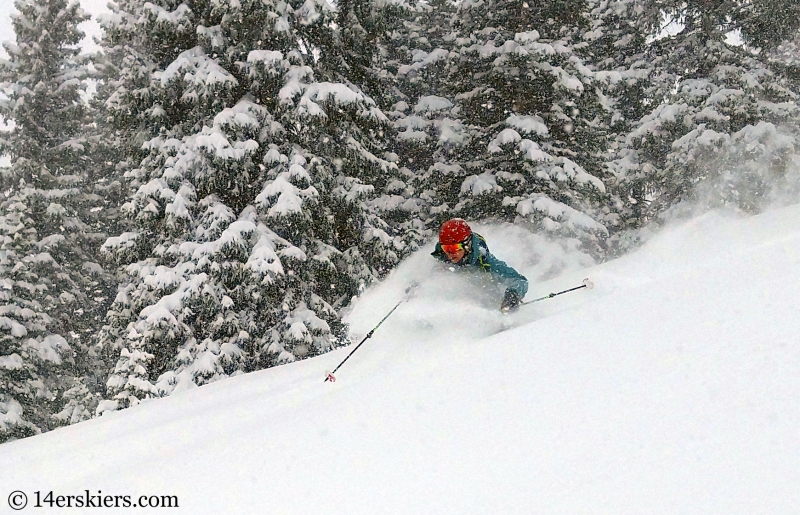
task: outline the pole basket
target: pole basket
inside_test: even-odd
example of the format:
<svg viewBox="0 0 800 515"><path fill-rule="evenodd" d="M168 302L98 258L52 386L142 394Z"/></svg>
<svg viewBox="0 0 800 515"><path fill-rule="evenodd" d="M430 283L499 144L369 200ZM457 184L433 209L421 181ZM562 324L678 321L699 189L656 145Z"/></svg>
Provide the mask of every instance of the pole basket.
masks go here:
<svg viewBox="0 0 800 515"><path fill-rule="evenodd" d="M583 285L588 289L593 289L594 285L590 280L589 278L585 278L583 281Z"/></svg>
<svg viewBox="0 0 800 515"><path fill-rule="evenodd" d="M336 380L335 376L330 371L326 371L326 375L325 382L335 382Z"/></svg>

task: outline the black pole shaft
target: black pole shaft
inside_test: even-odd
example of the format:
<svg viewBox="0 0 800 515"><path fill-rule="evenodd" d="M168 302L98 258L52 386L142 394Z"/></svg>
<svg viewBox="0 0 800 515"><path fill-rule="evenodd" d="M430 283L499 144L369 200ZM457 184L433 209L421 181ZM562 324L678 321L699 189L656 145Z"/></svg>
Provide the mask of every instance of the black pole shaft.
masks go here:
<svg viewBox="0 0 800 515"><path fill-rule="evenodd" d="M383 318L362 340L345 358L331 373L331 375L335 374L338 370L358 349L366 340L370 338L373 334L380 326L399 306L405 299L403 299L396 304ZM326 377L325 382L329 381L329 377Z"/></svg>
<svg viewBox="0 0 800 515"><path fill-rule="evenodd" d="M546 296L540 298L525 302L521 305L529 304L543 300L551 298L556 296L587 287L585 283L584 285L579 286L555 293L552 293Z"/></svg>

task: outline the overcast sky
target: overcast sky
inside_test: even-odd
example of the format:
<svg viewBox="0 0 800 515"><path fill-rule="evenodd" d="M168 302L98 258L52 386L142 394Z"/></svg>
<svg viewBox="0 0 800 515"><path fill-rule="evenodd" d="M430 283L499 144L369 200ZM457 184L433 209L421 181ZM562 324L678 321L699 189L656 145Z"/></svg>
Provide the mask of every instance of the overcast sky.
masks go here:
<svg viewBox="0 0 800 515"><path fill-rule="evenodd" d="M0 0L0 41L14 40L15 38L10 17L11 13L16 11L14 7L14 1L10 0ZM91 20L81 25L81 29L85 32L87 36L83 43L84 50L90 52L96 50L97 46L93 43L92 37L100 35L100 29L95 20ZM94 17L99 13L106 12L108 0L79 0L85 11ZM7 57L4 49L0 49L0 56Z"/></svg>

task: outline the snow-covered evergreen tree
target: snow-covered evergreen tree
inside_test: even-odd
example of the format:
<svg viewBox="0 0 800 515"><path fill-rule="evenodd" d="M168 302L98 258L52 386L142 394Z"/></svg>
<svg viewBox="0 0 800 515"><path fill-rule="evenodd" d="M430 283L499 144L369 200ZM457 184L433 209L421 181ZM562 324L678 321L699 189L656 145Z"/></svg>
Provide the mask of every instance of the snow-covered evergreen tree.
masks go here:
<svg viewBox="0 0 800 515"><path fill-rule="evenodd" d="M774 49L795 36L800 28L800 4L794 0L740 0L732 16L734 23L745 43L752 48L756 48L764 52Z"/></svg>
<svg viewBox="0 0 800 515"><path fill-rule="evenodd" d="M606 115L609 136L602 159L607 162L617 159L619 150L626 147L626 137L642 117L661 101L665 93L654 84L652 77L654 72L652 60L647 54L648 39L652 37L652 29L661 22L662 14L658 9L648 9L644 0L591 0L589 4L591 29L581 35L583 42L579 51L595 72L595 85ZM626 234L626 230L636 226L644 215L641 209L645 207L643 186L638 183L621 185L612 178L605 181L608 188L611 213L607 215L606 225L612 233L607 242L609 253L614 254L620 251L619 236ZM615 166L622 167L627 163L622 161Z"/></svg>
<svg viewBox="0 0 800 515"><path fill-rule="evenodd" d="M103 344L115 361L103 410L135 404L142 399L323 352L347 339L337 310L370 281L391 269L408 249L401 234L382 218L383 207L376 192L398 168L382 150L390 125L375 101L350 79L370 75L361 67L351 76L333 64L347 57L333 47L342 39L332 23L336 14L326 2L246 2L125 2L105 22L110 33L121 36L109 49L120 53L113 62L131 62L119 82L107 81L106 104L110 112L130 113L144 134L154 135L142 143L143 158L125 174L136 191L123 209L135 225L128 231L105 242L105 253L125 268L128 277L111 308ZM151 45L166 49L144 64L144 56Z"/></svg>
<svg viewBox="0 0 800 515"><path fill-rule="evenodd" d="M749 170L762 169L768 176L777 177L783 174L794 144L788 145L780 125L795 125L798 118L797 97L784 77L776 74L746 47L734 46L726 42L726 34L732 28L730 21L737 12L735 4L720 3L710 10L706 2L650 2L666 14L681 19L684 27L676 34L653 41L647 53L653 64L652 78L654 97L660 99L634 126L613 166L622 188L621 198L639 204L646 202L646 208L632 207L628 212L639 212L638 223L643 223L696 192L701 186L705 190L716 190L716 201L733 202L745 209L757 209L765 192L763 181L755 181L751 173L740 172L743 167ZM739 148L739 143L749 148L756 140L772 150L750 152ZM753 167L743 162L749 156L763 164ZM774 157L771 164L764 160L764 152ZM763 140L771 135L778 139L770 143Z"/></svg>
<svg viewBox="0 0 800 515"><path fill-rule="evenodd" d="M396 69L407 60L407 51L398 40L405 32L401 29L416 10L405 1L387 2L368 0L360 0L337 4L337 23L341 28L339 35L342 44L324 49L322 55L327 56L326 69L334 72L330 79L356 85L374 99L379 108L395 117L395 106L406 98ZM372 198L364 204L370 217L382 220L381 230L399 241L403 250L397 256L416 249L431 234L420 216L421 210L412 182L414 175L404 164L404 150L398 136L398 125L387 121L378 130L378 135L382 141L380 157L393 164L389 167L365 168L358 177L363 183L371 185L374 189Z"/></svg>
<svg viewBox="0 0 800 515"><path fill-rule="evenodd" d="M86 107L81 98L88 72L77 45L83 35L77 25L87 19L77 2L62 0L17 0L13 23L17 42L4 44L10 60L0 63L0 87L6 99L0 100L0 117L14 122L14 129L0 136L0 154L10 155L11 165L1 176L3 196L0 200L0 279L2 286L0 314L0 441L44 431L60 424L87 419L96 402L92 389L92 359L88 345L102 315L106 275L96 256L104 236L97 232L95 208L104 204L92 191L82 132L87 122Z"/></svg>
<svg viewBox="0 0 800 515"><path fill-rule="evenodd" d="M793 87L794 91L800 93L800 28L790 33L786 39L780 42L776 47L767 49L765 51L766 56L772 68L779 74L783 75L789 80Z"/></svg>
<svg viewBox="0 0 800 515"><path fill-rule="evenodd" d="M651 86L652 65L646 53L649 30L661 20L660 11L645 10L644 0L591 0L589 4L591 9L589 19L591 23L590 29L580 35L584 42L580 51L597 72L598 84L606 97L603 103L605 108L613 110L610 128L614 134L626 134L631 126L649 111L648 107L658 103L660 99L654 97L660 92Z"/></svg>
<svg viewBox="0 0 800 515"><path fill-rule="evenodd" d="M458 88L454 84L455 54L451 54L455 32L453 26L457 12L457 6L448 0L437 0L405 6L401 23L390 34L390 52L387 66L398 84L399 96L388 114L398 130L391 149L398 157L401 175L392 185L392 194L399 212L419 227L420 238L436 233L439 225L456 202L443 201L428 185L433 181L440 181L440 190L450 191L450 186L458 187L466 176L462 163L470 160L467 145L471 137L468 128L460 118L454 95ZM425 108L435 104L437 108Z"/></svg>
<svg viewBox="0 0 800 515"><path fill-rule="evenodd" d="M552 3L505 1L437 3L428 17L435 22L426 32L426 12L408 24L405 42L412 59L397 71L406 81L407 100L400 104L394 117L409 150L420 155L415 173L417 194L434 220L456 215L471 219L492 218L523 223L546 232L575 237L599 251L598 242L607 235L603 203L606 196L601 154L607 134L606 114L594 84L595 74L582 59L576 42L586 29L586 4L581 1ZM435 83L433 90L423 87Z"/></svg>

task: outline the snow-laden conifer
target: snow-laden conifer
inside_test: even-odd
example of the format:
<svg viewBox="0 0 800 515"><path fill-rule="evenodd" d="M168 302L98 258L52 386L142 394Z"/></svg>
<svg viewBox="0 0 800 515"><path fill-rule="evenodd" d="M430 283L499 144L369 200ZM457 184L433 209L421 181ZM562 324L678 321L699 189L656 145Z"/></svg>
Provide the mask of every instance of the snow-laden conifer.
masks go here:
<svg viewBox="0 0 800 515"><path fill-rule="evenodd" d="M772 50L795 37L800 29L800 4L793 0L747 0L735 3L735 7L731 16L739 35L749 47L765 52Z"/></svg>
<svg viewBox="0 0 800 515"><path fill-rule="evenodd" d="M418 194L435 219L456 215L473 219L492 218L514 221L551 233L580 238L597 249L597 242L607 235L601 201L606 195L600 153L606 133L601 117L601 102L595 86L595 74L582 59L574 40L584 28L584 2L573 2L563 8L533 2L495 1L489 2L438 3L434 37L429 40L423 16L407 25L410 60L397 71L405 80L409 99L400 104L394 117L405 147L424 156L416 173ZM436 84L433 91L418 87L424 84Z"/></svg>
<svg viewBox="0 0 800 515"><path fill-rule="evenodd" d="M450 108L454 107L449 71L452 65L448 60L455 6L451 1L406 3L399 12L399 21L387 35L389 49L385 64L387 73L397 85L397 94L387 112L396 129L391 142L391 153L396 156L400 174L387 184L384 197L387 204L393 207L392 218L403 222L417 241L423 240L437 231L439 224L451 205L429 192L430 173L446 172L432 180L444 183L463 180L463 170L459 164L469 138L468 129ZM430 109L426 107L431 99L445 108Z"/></svg>
<svg viewBox="0 0 800 515"><path fill-rule="evenodd" d="M102 239L95 212L103 206L102 199L91 190L91 170L85 154L86 107L81 98L88 72L76 46L83 35L77 25L87 19L77 2L62 0L19 0L14 4L18 11L13 20L16 42L4 44L10 58L0 63L0 117L13 123L13 129L0 135L0 154L10 155L11 167L2 170L2 196L0 200L0 327L0 441L51 429L55 425L87 419L94 407L92 359L87 348L102 313L105 274L96 256Z"/></svg>
<svg viewBox="0 0 800 515"><path fill-rule="evenodd" d="M388 2L369 0L349 0L337 3L335 40L333 46L321 40L320 55L322 60L317 73L327 81L342 82L356 87L371 98L382 112L390 113L397 102L407 98L398 82L397 65L406 61L407 49L402 46L403 27L415 10L406 0L395 0ZM403 150L397 146L397 127L382 115L382 123L358 132L379 151L373 153L385 163L376 167L377 161L370 159L371 165L360 168L356 178L373 188L371 198L364 203L370 224L376 227L374 242L381 246L390 238L395 242L391 254L398 258L417 248L429 233L420 217L420 203L415 197L415 191L411 183L414 175L402 163ZM393 266L397 261L393 257L383 265Z"/></svg>
<svg viewBox="0 0 800 515"><path fill-rule="evenodd" d="M112 46L133 62L152 40L177 38L168 51L139 70L147 94L131 94L128 87L138 79L132 75L106 94L109 109L135 114L148 138L141 144L142 159L126 173L135 190L123 210L133 223L129 230L106 241L103 252L124 268L127 277L114 302L104 334L104 347L116 360L102 410L131 405L147 398L324 352L347 339L338 311L372 279L388 272L409 249L401 236L382 218L383 206L375 203L376 185L398 169L383 149L389 122L374 100L322 57L338 39L330 22L335 13L326 2L264 4L258 0L208 6L160 3L125 4L107 24L125 26L130 47Z"/></svg>
<svg viewBox="0 0 800 515"><path fill-rule="evenodd" d="M800 92L800 30L797 30L793 35L789 37L778 46L768 51L766 55L772 68L778 73L786 77L792 85L795 92Z"/></svg>
<svg viewBox="0 0 800 515"><path fill-rule="evenodd" d="M702 189L708 203L727 202L748 210L760 209L768 202L768 184L783 177L793 159L796 135L791 134L798 118L797 95L786 78L772 71L768 65L746 47L732 45L725 40L730 18L737 12L732 5L709 11L703 3L689 2L661 5L667 14L680 15L684 25L680 32L651 42L648 53L653 65L652 79L655 102L628 134L613 167L623 191L620 198L639 204L630 212L638 212L640 222L653 217Z"/></svg>

